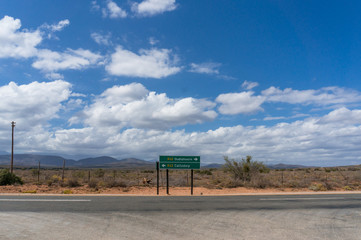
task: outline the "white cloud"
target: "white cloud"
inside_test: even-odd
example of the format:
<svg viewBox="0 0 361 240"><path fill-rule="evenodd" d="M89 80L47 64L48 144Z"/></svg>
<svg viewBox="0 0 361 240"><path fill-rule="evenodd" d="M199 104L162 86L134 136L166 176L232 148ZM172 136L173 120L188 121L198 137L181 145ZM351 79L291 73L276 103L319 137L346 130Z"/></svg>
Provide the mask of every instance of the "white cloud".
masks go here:
<svg viewBox="0 0 361 240"><path fill-rule="evenodd" d="M66 106L69 110L82 108L85 103L79 99L73 99L69 83L60 80L46 83L35 82L19 86L12 82L0 88L0 148L8 151L10 122L16 120L16 147L17 151L83 155L111 155L115 157L135 157L147 159L156 159L161 154L178 154L201 155L203 162L223 162L223 155L238 158L250 154L257 160L270 163L280 162L310 165L337 165L361 163L361 151L359 145L361 138L361 110L357 109L338 108L321 117L313 117L288 123L280 123L270 126L244 126L220 127L214 130L193 132L164 130L164 126L175 126L212 120L217 116L212 110L214 104L205 100L189 98L179 99L170 99L164 94L157 94L148 90L142 85L137 83L109 88L96 98L93 103L83 110L83 117L78 117L89 126L77 129L52 129L49 121L57 117Z"/></svg>
<svg viewBox="0 0 361 240"><path fill-rule="evenodd" d="M62 74L51 72L52 73L48 73L44 76L47 78L53 80L57 80L64 79L64 76Z"/></svg>
<svg viewBox="0 0 361 240"><path fill-rule="evenodd" d="M199 64L191 63L190 65L191 67L190 72L200 73L205 74L219 74L219 67L222 65L219 63L207 62L209 63L203 63Z"/></svg>
<svg viewBox="0 0 361 240"><path fill-rule="evenodd" d="M62 107L62 103L68 99L71 93L70 89L71 85L67 82L61 80L44 83L35 82L25 85L18 85L12 81L7 85L0 87L0 126L13 120L17 122L21 129L27 129L44 124L51 119L56 118L58 112Z"/></svg>
<svg viewBox="0 0 361 240"><path fill-rule="evenodd" d="M98 44L101 45L107 45L105 46L111 45L111 43L110 39L111 35L110 34L106 35L104 35L97 33L96 34L95 32L91 34L92 39Z"/></svg>
<svg viewBox="0 0 361 240"><path fill-rule="evenodd" d="M281 102L293 104L303 104L307 105L311 104L322 105L333 105L350 103L359 102L361 101L361 95L359 92L352 90L336 87L327 87L316 90L311 89L309 90L295 90L288 88L281 90L275 87L271 87L261 92L263 93L261 94L266 97L267 101L274 102Z"/></svg>
<svg viewBox="0 0 361 240"><path fill-rule="evenodd" d="M216 101L222 105L219 108L220 113L233 115L238 114L253 113L264 109L260 106L265 102L277 102L293 104L297 104L323 106L330 106L333 108L337 108L351 104L356 104L361 102L361 96L360 92L353 90L336 87L327 87L316 90L295 90L288 88L284 90L275 87L271 87L261 92L261 95L254 96L254 92L250 91L237 93L232 93L222 94L217 97ZM258 85L255 83L246 81L241 85L246 88L252 88ZM265 117L264 120L287 119L283 116L278 117ZM302 115L298 115L298 117L308 116L304 114ZM287 117L291 119L295 117Z"/></svg>
<svg viewBox="0 0 361 240"><path fill-rule="evenodd" d="M246 80L246 81L243 82L242 87L246 89L246 90L250 90L258 86L259 84L256 82L251 82Z"/></svg>
<svg viewBox="0 0 361 240"><path fill-rule="evenodd" d="M70 24L70 21L67 19L59 21L57 24L47 25L49 24L45 24L41 27L48 29L52 32L55 32L60 31L64 28Z"/></svg>
<svg viewBox="0 0 361 240"><path fill-rule="evenodd" d="M243 114L247 113L251 113L262 110L261 105L265 100L265 98L261 96L253 96L254 92L250 91L249 92L233 93L223 94L219 95L216 99L216 102L222 103L218 110L223 114L227 114L232 115L243 113Z"/></svg>
<svg viewBox="0 0 361 240"><path fill-rule="evenodd" d="M132 11L138 15L143 16L151 16L169 11L171 11L175 10L177 6L175 0L145 0L140 3L134 3L132 6Z"/></svg>
<svg viewBox="0 0 361 240"><path fill-rule="evenodd" d="M116 128L130 127L156 129L166 129L175 126L180 126L188 124L194 124L215 119L217 115L215 111L211 110L216 104L206 100L190 98L176 99L168 98L165 93L159 94L154 92L150 92L142 85L137 83L121 86L115 86L103 92L100 96L96 98L95 102L84 110L80 115L71 119L71 123L82 121L90 126L103 127L118 127Z"/></svg>
<svg viewBox="0 0 361 240"><path fill-rule="evenodd" d="M81 129L60 130L55 132L55 137L48 141L48 145L55 149L74 154L89 154L98 155L111 153L118 158L134 156L139 158L150 159L156 159L160 154L201 155L202 162L223 162L223 156L227 155L233 158L239 158L248 155L252 155L254 159L268 163L279 163L279 162L310 165L327 165L360 164L361 160L361 152L359 145L361 138L361 122L359 116L355 116L353 123L325 122L319 121L323 118L311 118L290 123L281 123L268 127L264 126L250 127L239 125L231 127L220 127L216 129L203 132L187 132L183 130L171 131L151 130L132 128L117 132L111 126L100 128L93 126ZM328 115L342 115L344 110L339 111L335 110Z"/></svg>
<svg viewBox="0 0 361 240"><path fill-rule="evenodd" d="M340 125L346 125L361 124L361 110L355 109L357 110L350 110L344 107L342 107L331 112L325 116L320 119L320 123L334 123Z"/></svg>
<svg viewBox="0 0 361 240"><path fill-rule="evenodd" d="M172 56L170 50L166 49L151 49L149 50L141 49L138 54L132 52L124 49L120 46L118 46L115 53L112 54L111 58L111 62L106 67L106 69L110 74L118 76L143 77L146 78L161 78L178 73L182 68L174 66L176 62L176 56Z"/></svg>
<svg viewBox="0 0 361 240"><path fill-rule="evenodd" d="M92 1L91 4L91 10L96 11L100 10L100 5L98 5L97 1Z"/></svg>
<svg viewBox="0 0 361 240"><path fill-rule="evenodd" d="M102 12L103 12L103 16L105 17L109 16L111 18L126 18L127 16L127 12L122 9L114 2L110 0L108 0L107 3L107 8L104 8Z"/></svg>
<svg viewBox="0 0 361 240"><path fill-rule="evenodd" d="M153 37L150 37L149 40L150 45L154 46L155 45L160 41Z"/></svg>
<svg viewBox="0 0 361 240"><path fill-rule="evenodd" d="M82 69L98 63L102 58L102 56L91 52L92 51L81 49L74 50L72 49L67 49L67 51L63 53L55 52L47 49L43 49L38 52L37 58L32 65L34 68L42 70L46 72L51 72L60 70L71 69Z"/></svg>
<svg viewBox="0 0 361 240"><path fill-rule="evenodd" d="M16 58L27 58L35 56L37 53L36 47L42 40L41 34L39 30L31 31L26 30L18 31L21 27L21 21L8 16L4 16L0 21L0 58L9 58L7 57Z"/></svg>

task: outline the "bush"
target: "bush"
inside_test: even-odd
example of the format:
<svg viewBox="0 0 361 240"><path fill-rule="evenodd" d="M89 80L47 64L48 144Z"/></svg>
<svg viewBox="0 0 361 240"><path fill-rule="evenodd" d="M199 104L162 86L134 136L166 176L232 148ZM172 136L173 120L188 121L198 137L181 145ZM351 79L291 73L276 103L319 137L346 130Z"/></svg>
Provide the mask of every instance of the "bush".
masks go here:
<svg viewBox="0 0 361 240"><path fill-rule="evenodd" d="M325 191L328 189L321 183L317 183L315 184L311 184L313 185L309 186L309 189L315 191Z"/></svg>
<svg viewBox="0 0 361 240"><path fill-rule="evenodd" d="M68 180L66 185L69 187L78 187L82 185L78 182L78 180L74 178L72 179L70 179Z"/></svg>
<svg viewBox="0 0 361 240"><path fill-rule="evenodd" d="M91 188L97 188L98 184L99 183L95 180L93 179L92 178L88 184L88 187Z"/></svg>
<svg viewBox="0 0 361 240"><path fill-rule="evenodd" d="M100 169L95 170L94 175L99 178L100 178L104 177L105 173L105 171L104 170L100 168Z"/></svg>
<svg viewBox="0 0 361 240"><path fill-rule="evenodd" d="M112 188L115 187L121 187L123 188L128 186L123 182L121 181L111 180L106 182L106 187Z"/></svg>
<svg viewBox="0 0 361 240"><path fill-rule="evenodd" d="M9 171L8 169L3 169L5 170L0 171L0 185L2 186L6 185L21 184L22 186L23 182L22 179Z"/></svg>
<svg viewBox="0 0 361 240"><path fill-rule="evenodd" d="M226 155L223 159L227 162L224 166L224 170L228 172L231 172L234 176L235 180L244 180L242 181L250 182L254 176L258 175L260 173L268 173L269 169L261 162L255 161L253 161L251 156L247 156L246 159L242 158L242 160L238 162L233 159L231 160L230 161Z"/></svg>
<svg viewBox="0 0 361 240"><path fill-rule="evenodd" d="M73 194L73 192L69 189L67 189L63 191L63 194Z"/></svg>

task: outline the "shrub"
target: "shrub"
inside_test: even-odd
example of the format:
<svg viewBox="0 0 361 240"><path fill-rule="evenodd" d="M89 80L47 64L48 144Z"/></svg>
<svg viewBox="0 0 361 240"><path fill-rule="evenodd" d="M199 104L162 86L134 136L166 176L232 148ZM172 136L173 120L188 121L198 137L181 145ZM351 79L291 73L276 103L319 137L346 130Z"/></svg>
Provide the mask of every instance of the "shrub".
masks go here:
<svg viewBox="0 0 361 240"><path fill-rule="evenodd" d="M104 177L105 173L105 171L104 170L100 168L100 169L95 170L94 175L99 178Z"/></svg>
<svg viewBox="0 0 361 240"><path fill-rule="evenodd" d="M106 187L112 188L115 187L121 187L123 188L128 186L123 182L115 180L111 180L106 182Z"/></svg>
<svg viewBox="0 0 361 240"><path fill-rule="evenodd" d="M0 171L0 185L2 186L6 185L21 184L22 186L23 182L22 179L9 171L8 169L2 169L4 170Z"/></svg>
<svg viewBox="0 0 361 240"><path fill-rule="evenodd" d="M325 186L321 183L316 183L318 184L312 184L309 188L310 190L317 191L325 191L327 190Z"/></svg>
<svg viewBox="0 0 361 240"><path fill-rule="evenodd" d="M88 184L88 187L91 188L97 188L98 184L99 183L95 180L93 179L92 178Z"/></svg>
<svg viewBox="0 0 361 240"><path fill-rule="evenodd" d="M32 176L38 176L39 170L37 169L31 169Z"/></svg>
<svg viewBox="0 0 361 240"><path fill-rule="evenodd" d="M255 161L253 161L251 156L247 156L246 159L242 158L242 160L238 162L233 159L231 160L230 161L226 155L223 159L227 162L224 166L224 170L233 174L235 178L235 180L239 179L245 181L250 182L252 178L260 173L268 173L269 169L261 162Z"/></svg>
<svg viewBox="0 0 361 240"><path fill-rule="evenodd" d="M212 175L212 174L211 170L207 169L203 169L205 170L197 170L197 174L198 173L202 175Z"/></svg>
<svg viewBox="0 0 361 240"><path fill-rule="evenodd" d="M63 191L63 194L72 194L73 192L69 189L67 189Z"/></svg>
<svg viewBox="0 0 361 240"><path fill-rule="evenodd" d="M28 190L26 191L21 192L23 193L27 193L36 194L37 192L37 190Z"/></svg>
<svg viewBox="0 0 361 240"><path fill-rule="evenodd" d="M73 178L74 179L69 179L67 182L67 186L70 187L77 187L81 186L77 179Z"/></svg>

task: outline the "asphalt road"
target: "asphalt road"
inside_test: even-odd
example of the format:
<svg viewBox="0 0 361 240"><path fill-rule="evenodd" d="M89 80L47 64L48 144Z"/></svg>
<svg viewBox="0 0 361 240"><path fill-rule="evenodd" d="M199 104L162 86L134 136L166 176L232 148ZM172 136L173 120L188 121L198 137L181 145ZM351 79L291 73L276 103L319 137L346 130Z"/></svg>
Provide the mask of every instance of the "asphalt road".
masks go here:
<svg viewBox="0 0 361 240"><path fill-rule="evenodd" d="M322 195L288 195L224 196L199 196L179 197L171 196L155 197L121 196L0 196L0 239L171 239L361 239L361 194Z"/></svg>

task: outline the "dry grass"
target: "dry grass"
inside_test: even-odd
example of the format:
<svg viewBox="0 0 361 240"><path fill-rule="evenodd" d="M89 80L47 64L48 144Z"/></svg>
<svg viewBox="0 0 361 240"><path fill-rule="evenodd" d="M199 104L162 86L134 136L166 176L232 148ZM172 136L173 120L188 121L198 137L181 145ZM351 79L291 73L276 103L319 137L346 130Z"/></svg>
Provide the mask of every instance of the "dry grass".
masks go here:
<svg viewBox="0 0 361 240"><path fill-rule="evenodd" d="M194 185L201 188L218 190L242 187L256 189L300 189L307 189L313 191L342 190L344 191L361 190L361 166L353 167L325 168L292 169L290 170L272 170L268 173L259 173L253 176L251 181L247 182L234 179L232 175L220 169L203 169L194 171ZM21 177L27 186L31 186L35 185L39 188L37 192L56 191L66 188L74 192L82 191L94 193L108 191L105 189L118 189L124 192L128 192L130 188L138 187L147 188L154 188L156 185L156 170L131 170L109 169L65 169L64 181L62 181L62 169L41 169L39 183L37 172L32 169L14 169L15 174ZM190 187L190 171L179 170L169 171L170 186L175 187ZM160 187L166 187L166 171L160 171ZM144 178L148 180L152 179L151 183L143 183ZM19 191L37 191L29 190L16 190Z"/></svg>

